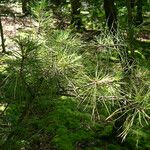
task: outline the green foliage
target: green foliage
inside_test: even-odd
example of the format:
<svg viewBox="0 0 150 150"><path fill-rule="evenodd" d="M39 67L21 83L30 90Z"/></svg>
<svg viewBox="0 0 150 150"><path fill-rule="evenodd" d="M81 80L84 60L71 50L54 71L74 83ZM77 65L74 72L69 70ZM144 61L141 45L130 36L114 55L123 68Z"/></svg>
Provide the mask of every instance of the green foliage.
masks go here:
<svg viewBox="0 0 150 150"><path fill-rule="evenodd" d="M5 117L5 122L11 124L12 129L7 131L12 137L2 141L5 147L7 143L17 149L24 147L29 147L32 145L36 147L37 143L42 142L43 146L54 147L58 149L74 149L80 142L87 141L94 141L95 132L99 127L99 137L108 136L112 130L112 124L107 123L105 119L117 118L116 114L120 113L128 115L124 123L124 130L120 135L124 140L129 132L140 133L137 129L145 124L148 124L149 115L147 110L149 110L149 91L147 91L144 82L140 80L133 80L126 96L131 104L124 106L124 112L121 105L118 109L120 99L122 99L121 90L122 92L121 85L126 83L121 83L122 76L118 77L114 72L116 68L107 68L106 73L103 73L104 69L100 69L100 67L110 65L109 61L111 57L118 57L116 51L115 54L109 45L113 45L113 41L110 36L96 38L100 46L104 46L101 52L93 57L97 60L90 64L89 65L90 52L81 53L78 51L82 48L82 44L80 43L78 38L68 31L51 31L44 35L45 40L40 36L35 39L25 35L16 37L15 41L20 48L14 52L12 56L5 59L7 64L7 66L1 71L5 73L2 75L3 83L1 88L2 92L2 101L9 104ZM107 124L100 126L93 123L93 119L95 122L102 120ZM119 149L117 145L108 145L109 149ZM43 138L50 139L50 141L47 145L43 140ZM120 55L118 48L117 50L118 54ZM132 94L134 90L134 98ZM40 44L36 41L41 41ZM72 96L75 98L68 98ZM80 112L84 110L86 112Z"/></svg>
<svg viewBox="0 0 150 150"><path fill-rule="evenodd" d="M54 10L47 11L48 1L39 1L31 5L32 16L37 22L38 26L38 30L33 29L32 33L22 33L15 37L13 41L18 47L8 55L5 55L0 59L2 66L0 70L0 101L0 112L2 116L0 120L2 127L0 125L0 143L3 149L9 150L32 149L54 149L59 150L90 149L95 150L108 149L122 149L127 150L129 146L133 149L149 149L149 124L150 114L149 69L146 64L150 63L145 59L149 56L143 52L145 50L136 47L134 59L137 60L130 65L128 43L125 41L126 37L126 30L123 36L119 33L126 27L125 18L126 9L123 2L117 2L120 14L120 18L121 28L115 36L110 34L107 30L102 28L103 22L99 24L99 20L104 19L104 12L100 9L102 5L101 1L91 0L82 2L81 15L84 23L88 29L99 29L100 26L102 31L99 36L93 36L92 41L85 41L82 37L84 33L75 33L69 29L61 30L54 26L58 20L54 16ZM66 2L60 2L58 7L55 11L61 13L67 23L69 13L64 12L70 10L69 1ZM119 120L122 124L120 133L116 135L112 135L114 128L114 123ZM119 136L124 144L119 144L115 136ZM52 8L57 6L53 0Z"/></svg>

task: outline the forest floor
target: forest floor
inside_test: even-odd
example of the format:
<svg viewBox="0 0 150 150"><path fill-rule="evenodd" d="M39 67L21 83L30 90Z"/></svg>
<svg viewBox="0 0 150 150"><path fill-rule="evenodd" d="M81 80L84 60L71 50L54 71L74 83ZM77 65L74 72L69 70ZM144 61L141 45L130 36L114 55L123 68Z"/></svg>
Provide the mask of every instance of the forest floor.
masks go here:
<svg viewBox="0 0 150 150"><path fill-rule="evenodd" d="M21 5L19 4L6 4L4 5L0 5L0 11L2 15L1 19L2 21L4 36L5 41L6 51L12 51L17 48L16 47L16 46L13 39L14 37L19 35L21 32L28 31L35 29L38 29L38 23L30 16L24 16L21 11Z"/></svg>

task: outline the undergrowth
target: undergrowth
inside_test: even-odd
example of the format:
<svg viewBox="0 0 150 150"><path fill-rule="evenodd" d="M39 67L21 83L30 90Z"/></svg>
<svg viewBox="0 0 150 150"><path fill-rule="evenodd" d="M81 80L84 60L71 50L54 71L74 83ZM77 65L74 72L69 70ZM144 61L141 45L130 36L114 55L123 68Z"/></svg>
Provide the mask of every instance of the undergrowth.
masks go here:
<svg viewBox="0 0 150 150"><path fill-rule="evenodd" d="M15 38L14 42L18 45L18 49L8 55L4 55L1 60L2 68L0 71L0 77L1 83L0 90L0 102L4 107L1 113L1 117L0 121L2 125L0 132L1 138L0 143L3 150L36 149L52 149L65 150L84 149L88 150L115 149L149 149L150 145L148 144L149 138L149 122L150 104L149 79L148 75L149 71L146 67L140 68L140 61L135 64L130 66L128 60L128 48L123 36L118 34L114 38L106 31L92 41L88 42L82 41L81 35L73 33L70 29L65 30L56 30L51 28L47 28L47 20L43 16L35 15L40 21L39 29L36 34L22 33ZM122 143L118 142L117 138L112 135L116 121L123 121L120 132L118 136ZM128 72L124 71L129 67L134 73L129 78L125 78ZM33 13L37 14L35 8ZM146 58L142 58L144 63Z"/></svg>

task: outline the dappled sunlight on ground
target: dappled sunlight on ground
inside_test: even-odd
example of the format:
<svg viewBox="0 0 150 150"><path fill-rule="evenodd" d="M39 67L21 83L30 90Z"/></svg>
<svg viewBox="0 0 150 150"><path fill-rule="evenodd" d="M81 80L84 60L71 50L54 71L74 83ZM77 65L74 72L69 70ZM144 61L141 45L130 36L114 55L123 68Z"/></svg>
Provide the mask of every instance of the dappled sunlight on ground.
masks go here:
<svg viewBox="0 0 150 150"><path fill-rule="evenodd" d="M5 6L1 5L0 7L2 14L3 14L1 18L3 27L4 36L6 48L6 51L13 51L11 50L16 49L16 45L14 43L12 39L17 35L22 32L25 31L30 31L38 29L38 23L34 20L30 17L32 16L26 16L25 18L21 12L21 6L22 5L14 3L16 4L8 4ZM1 9L2 7L3 9L3 10ZM1 43L1 39L0 41Z"/></svg>

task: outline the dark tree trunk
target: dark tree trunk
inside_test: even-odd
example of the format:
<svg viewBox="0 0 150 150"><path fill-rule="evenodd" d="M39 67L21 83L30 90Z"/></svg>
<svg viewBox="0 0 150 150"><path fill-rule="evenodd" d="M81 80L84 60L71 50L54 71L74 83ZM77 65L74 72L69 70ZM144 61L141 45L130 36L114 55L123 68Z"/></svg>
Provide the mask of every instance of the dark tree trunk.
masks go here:
<svg viewBox="0 0 150 150"><path fill-rule="evenodd" d="M143 21L142 8L143 2L142 4L143 0L137 0L137 10L136 21L136 25L140 25Z"/></svg>
<svg viewBox="0 0 150 150"><path fill-rule="evenodd" d="M106 19L107 24L110 32L114 34L117 32L117 15L116 8L114 4L114 0L104 0L104 7Z"/></svg>
<svg viewBox="0 0 150 150"><path fill-rule="evenodd" d="M5 43L4 45L5 41L3 32L3 28L1 20L1 15L0 17L0 27L1 39L2 51L3 53L6 52L5 47Z"/></svg>
<svg viewBox="0 0 150 150"><path fill-rule="evenodd" d="M71 18L72 16L71 20L71 24L77 29L81 29L82 23L81 17L80 16L81 4L80 0L71 0Z"/></svg>
<svg viewBox="0 0 150 150"><path fill-rule="evenodd" d="M27 0L22 0L22 11L24 14L27 13Z"/></svg>
<svg viewBox="0 0 150 150"><path fill-rule="evenodd" d="M21 0L22 2L22 12L26 15L30 14L29 5L28 7L30 0Z"/></svg>
<svg viewBox="0 0 150 150"><path fill-rule="evenodd" d="M130 0L131 9L132 8L134 8L135 4L135 0Z"/></svg>

